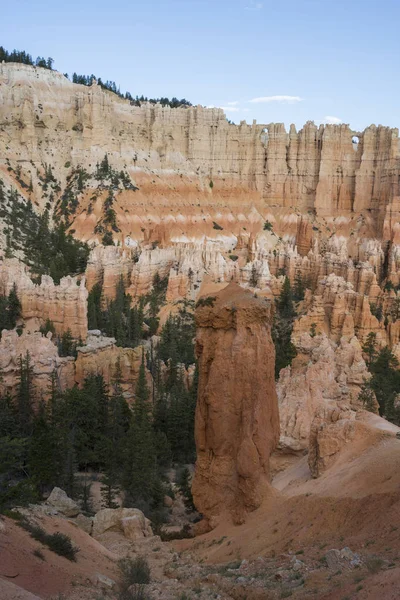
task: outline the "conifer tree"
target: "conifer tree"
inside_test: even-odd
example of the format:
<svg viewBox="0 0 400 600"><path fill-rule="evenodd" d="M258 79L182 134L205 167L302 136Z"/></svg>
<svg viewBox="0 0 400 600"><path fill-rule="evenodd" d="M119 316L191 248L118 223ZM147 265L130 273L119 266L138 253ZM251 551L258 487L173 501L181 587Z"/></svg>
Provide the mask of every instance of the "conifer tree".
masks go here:
<svg viewBox="0 0 400 600"><path fill-rule="evenodd" d="M54 485L57 479L58 469L56 447L56 441L57 431L53 429L49 421L45 403L41 402L33 423L32 436L30 442L28 460L28 469L33 482L41 495L47 489Z"/></svg>
<svg viewBox="0 0 400 600"><path fill-rule="evenodd" d="M108 425L106 439L106 448L105 465L103 471L102 484L101 489L102 503L105 508L117 508L118 506L116 499L120 491L120 483L122 475L121 462L123 455L125 438L130 425L131 413L122 391L122 375L120 361L118 358L114 379L112 396L109 401L109 410Z"/></svg>
<svg viewBox="0 0 400 600"><path fill-rule="evenodd" d="M298 302L304 300L305 292L306 287L301 276L301 272L297 271L295 278L294 289L293 297L296 302Z"/></svg>
<svg viewBox="0 0 400 600"><path fill-rule="evenodd" d="M127 435L127 443L124 474L124 487L127 493L126 502L136 504L140 502L147 502L151 500L153 487L157 475L156 470L156 453L150 411L149 399L150 395L146 379L145 366L143 353L135 394L135 403L133 409L132 422Z"/></svg>
<svg viewBox="0 0 400 600"><path fill-rule="evenodd" d="M19 431L22 437L28 437L32 434L33 414L34 393L33 384L33 369L31 365L30 353L27 351L25 358L19 357L19 377L16 400L19 427Z"/></svg>
<svg viewBox="0 0 400 600"><path fill-rule="evenodd" d="M368 367L372 364L377 355L377 351L376 347L377 343L376 338L376 333L371 331L367 336L365 343L362 346L362 350L368 357L366 362Z"/></svg>
<svg viewBox="0 0 400 600"><path fill-rule="evenodd" d="M9 328L12 329L16 326L17 321L21 314L22 307L17 294L17 288L15 282L8 296L8 314Z"/></svg>

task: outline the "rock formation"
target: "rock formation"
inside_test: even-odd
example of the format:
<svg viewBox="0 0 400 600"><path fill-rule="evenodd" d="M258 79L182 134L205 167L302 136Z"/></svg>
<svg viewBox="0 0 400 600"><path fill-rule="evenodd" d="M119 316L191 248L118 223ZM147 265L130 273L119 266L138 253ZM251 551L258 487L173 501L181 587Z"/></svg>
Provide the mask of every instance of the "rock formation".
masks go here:
<svg viewBox="0 0 400 600"><path fill-rule="evenodd" d="M142 358L142 347L130 348L123 348L116 346L115 339L104 337L100 335L93 335L94 332L89 332L87 339L86 345L78 348L78 354L75 363L75 380L80 386L89 375L100 374L103 376L105 384L109 387L115 380L118 364L121 371L121 385L123 393L127 400L131 400L133 397ZM150 385L151 383L151 377L148 373L148 379Z"/></svg>
<svg viewBox="0 0 400 600"><path fill-rule="evenodd" d="M48 398L51 388L52 373L56 373L58 382L62 391L75 385L75 374L74 361L73 357L59 358L57 347L51 340L51 332L45 338L39 331L31 334L24 331L20 337L16 331L3 330L0 342L0 371L1 375L0 386L0 393L7 392L15 393L17 387L20 367L20 358L25 359L28 352L33 372L33 384L37 400Z"/></svg>
<svg viewBox="0 0 400 600"><path fill-rule="evenodd" d="M28 327L30 321L34 321L43 326L48 318L52 321L57 334L62 334L69 329L75 339L85 340L87 333L87 300L88 294L85 284L85 277L80 279L69 276L62 278L59 285L55 285L51 277L43 276L39 285L32 282L27 267L17 259L5 259L0 261L0 294L8 295L14 284L22 307L22 317Z"/></svg>
<svg viewBox="0 0 400 600"><path fill-rule="evenodd" d="M85 378L91 375L101 374L107 386L111 386L115 379L118 363L121 371L121 385L124 395L128 401L133 399L142 356L142 347L132 348L121 348L115 345L115 339L96 335L89 331L86 346L78 347L76 360L72 357L59 358L57 346L53 342L51 332L44 337L39 331L30 333L24 331L20 336L14 331L3 330L0 342L0 393L5 392L15 393L19 380L20 358L25 358L29 354L30 363L33 369L33 384L36 399L46 399L50 396L52 376L54 372L57 377L57 382L61 390L71 388L76 384L80 386L84 383ZM152 384L151 376L147 372L148 384Z"/></svg>
<svg viewBox="0 0 400 600"><path fill-rule="evenodd" d="M380 417L364 411L353 411L346 402L341 402L335 407L320 407L316 412L312 424L310 435L308 457L308 464L312 475L315 479L320 476L330 468L346 452L352 452L356 456L370 449L380 440L385 440L398 434L399 428Z"/></svg>
<svg viewBox="0 0 400 600"><path fill-rule="evenodd" d="M228 511L237 523L244 522L245 513L258 507L268 486L269 456L279 437L279 422L274 377L274 348L270 335L271 307L266 301L258 299L235 284L230 284L214 297L201 298L196 313L197 334L196 346L199 363L199 383L195 430L197 453L196 471L193 486L193 495L196 506L213 527L221 513Z"/></svg>
<svg viewBox="0 0 400 600"><path fill-rule="evenodd" d="M13 169L21 165L22 179L31 177L37 203L42 202L37 171L50 162L62 187L65 183L69 167L81 166L90 171L107 153L116 169L127 169L135 181L135 189L119 193L116 205L117 221L123 238L143 239L154 228L168 229L174 239L211 232L216 221L227 233L260 230L270 211L280 214L279 219L298 213L292 223L303 256L309 246L311 234L301 216L313 212L320 218L345 217L348 230L352 214L366 212L366 220L375 234L391 241L397 229L393 217L398 214L399 182L398 129L372 125L363 132L353 132L348 125L316 125L310 121L299 131L292 125L288 133L282 124L230 124L221 109L197 106L172 109L146 103L136 107L94 83L89 87L72 83L60 73L26 65L6 63L0 66L0 122L4 133L0 138L0 154L7 157ZM90 214L83 205L73 224L77 234L87 239L93 236L97 207ZM14 178L0 162L0 169L7 182ZM253 217L251 207L260 210L261 222ZM32 159L36 168L29 168ZM359 143L352 143L355 135Z"/></svg>
<svg viewBox="0 0 400 600"><path fill-rule="evenodd" d="M329 339L324 333L313 337L308 333L303 333L296 342L297 355L292 364L281 371L277 389L281 430L280 447L290 451L298 451L308 449L310 433L315 414L322 409L335 408L344 401L353 409L359 409L363 407L358 398L363 383L371 378L363 358L360 345L355 336L343 336L338 344Z"/></svg>

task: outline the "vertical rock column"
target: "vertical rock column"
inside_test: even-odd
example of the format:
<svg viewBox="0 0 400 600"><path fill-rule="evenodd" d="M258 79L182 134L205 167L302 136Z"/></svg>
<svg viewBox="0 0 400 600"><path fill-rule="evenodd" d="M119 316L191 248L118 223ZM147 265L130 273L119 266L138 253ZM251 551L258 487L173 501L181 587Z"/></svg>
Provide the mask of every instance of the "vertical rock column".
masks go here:
<svg viewBox="0 0 400 600"><path fill-rule="evenodd" d="M196 470L192 490L196 507L204 516L211 527L215 526L223 513L229 513L236 524L244 522L246 513L258 508L269 488L269 457L279 438L279 418L274 376L275 351L270 332L272 313L271 307L265 300L257 299L249 292L232 283L215 296L201 299L196 310L197 337L196 348L199 364L199 385L195 429L197 456Z"/></svg>

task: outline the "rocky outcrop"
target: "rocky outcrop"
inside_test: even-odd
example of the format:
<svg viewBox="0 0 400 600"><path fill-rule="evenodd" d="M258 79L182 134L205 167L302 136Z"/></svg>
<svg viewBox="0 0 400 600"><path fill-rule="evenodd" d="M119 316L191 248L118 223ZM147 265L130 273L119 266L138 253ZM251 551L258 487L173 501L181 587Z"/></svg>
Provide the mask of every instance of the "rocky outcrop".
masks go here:
<svg viewBox="0 0 400 600"><path fill-rule="evenodd" d="M0 293L8 295L14 284L22 307L22 318L25 322L36 321L40 325L44 325L48 318L53 322L57 334L62 334L69 329L75 339L85 340L87 332L87 301L88 293L85 286L85 278L67 277L62 278L59 285L55 285L51 277L42 275L41 284L34 284L30 277L28 269L23 263L16 259L5 259L0 262Z"/></svg>
<svg viewBox="0 0 400 600"><path fill-rule="evenodd" d="M93 336L93 332L89 332L86 345L78 348L78 352L75 364L75 380L80 386L88 376L98 374L103 376L105 384L110 387L115 380L118 367L120 368L121 376L121 385L124 395L128 401L134 397L134 392L139 373L140 366L142 358L142 347L130 348L124 348L117 346L114 338L109 338L98 334L97 330ZM152 381L150 374L147 373L148 381L151 386Z"/></svg>
<svg viewBox="0 0 400 600"><path fill-rule="evenodd" d="M196 506L213 527L222 513L229 512L237 524L244 521L246 512L258 508L268 488L269 456L278 439L279 433L278 409L274 381L274 349L270 334L271 307L266 301L258 299L235 284L231 284L213 297L203 298L199 301L196 316L197 333L196 348L199 364L199 383L195 425L197 456L196 470L192 490Z"/></svg>
<svg viewBox="0 0 400 600"><path fill-rule="evenodd" d="M316 413L321 410L330 409L334 410L339 404L345 402L354 410L364 408L358 398L363 383L369 380L370 376L363 358L360 343L354 335L342 337L338 344L331 340L322 332L313 337L308 333L304 333L295 341L298 354L291 365L282 370L277 385L281 431L280 448L291 451L300 451L308 448L312 424Z"/></svg>
<svg viewBox="0 0 400 600"><path fill-rule="evenodd" d="M38 401L42 398L46 400L50 395L53 372L61 391L70 388L76 384L81 386L89 375L102 374L105 384L111 388L116 376L118 365L120 369L122 391L128 401L133 399L140 366L142 358L142 347L132 348L123 348L116 346L115 339L89 333L86 345L78 347L76 360L72 357L59 358L57 346L53 342L51 333L44 336L39 332L28 333L24 331L19 337L16 331L3 330L0 342L0 392L6 392L15 393L19 380L20 358L25 359L28 353L30 364L33 369L33 382L35 397ZM152 384L151 375L147 372L148 384ZM187 379L192 376L185 372Z"/></svg>
<svg viewBox="0 0 400 600"><path fill-rule="evenodd" d="M15 393L19 381L20 359L25 359L28 353L33 372L33 381L35 396L38 401L42 398L47 399L50 395L52 375L56 374L59 385L62 390L73 387L75 380L74 360L72 357L60 358L56 346L51 340L51 332L45 337L39 332L29 334L24 331L20 337L16 331L3 330L0 342L0 388L1 392Z"/></svg>
<svg viewBox="0 0 400 600"><path fill-rule="evenodd" d="M68 517L74 517L79 515L80 509L76 502L70 498L68 496L65 491L55 486L52 491L46 502L58 512Z"/></svg>
<svg viewBox="0 0 400 600"><path fill-rule="evenodd" d="M393 437L399 434L400 429L382 418L367 411L353 411L346 402L341 402L335 407L320 407L315 414L312 424L309 443L308 456L308 464L312 475L315 479L320 476L326 471L347 452L347 460L351 460L369 450L379 441Z"/></svg>

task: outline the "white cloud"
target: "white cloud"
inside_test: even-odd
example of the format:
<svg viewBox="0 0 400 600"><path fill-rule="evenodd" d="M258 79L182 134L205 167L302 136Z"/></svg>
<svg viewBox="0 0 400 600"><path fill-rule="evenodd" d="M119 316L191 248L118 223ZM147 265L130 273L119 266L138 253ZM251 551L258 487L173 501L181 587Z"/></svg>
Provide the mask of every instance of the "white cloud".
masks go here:
<svg viewBox="0 0 400 600"><path fill-rule="evenodd" d="M241 109L235 106L232 106L232 104L237 104L235 103L227 103L227 106L221 106L209 105L205 108L219 108L223 110L225 112L239 112Z"/></svg>
<svg viewBox="0 0 400 600"><path fill-rule="evenodd" d="M274 96L256 97L248 102L255 103L266 103L275 102L292 104L303 100L300 96L279 95Z"/></svg>
<svg viewBox="0 0 400 600"><path fill-rule="evenodd" d="M249 4L246 6L245 7L246 10L261 10L263 7L263 3L261 2L257 2L254 0L250 0Z"/></svg>
<svg viewBox="0 0 400 600"><path fill-rule="evenodd" d="M239 102L238 101L235 101L231 102L227 102L226 105L229 106L235 106L239 104Z"/></svg>
<svg viewBox="0 0 400 600"><path fill-rule="evenodd" d="M322 123L329 124L339 124L343 123L342 119L338 118L340 117L330 116L325 116L322 122Z"/></svg>

